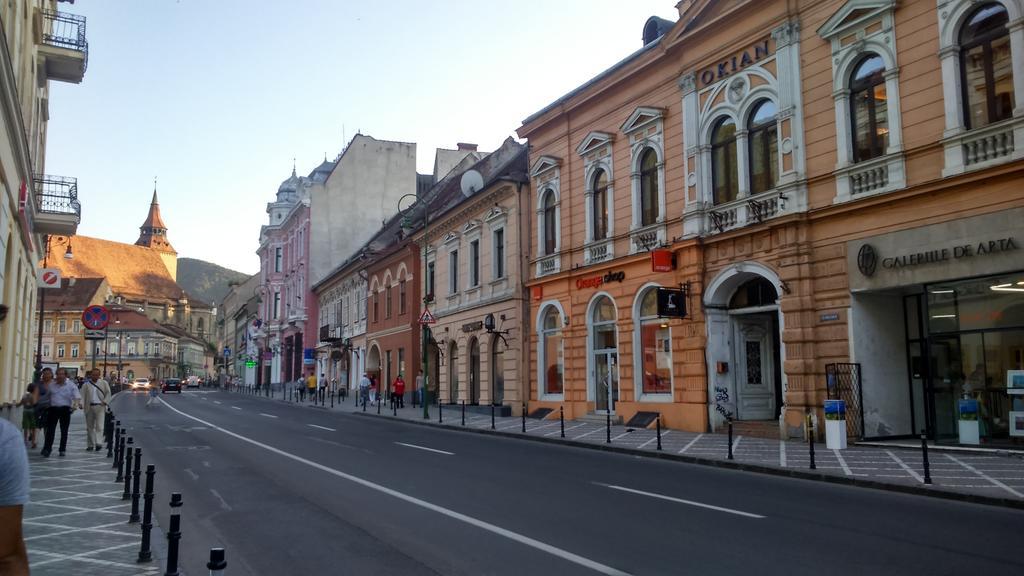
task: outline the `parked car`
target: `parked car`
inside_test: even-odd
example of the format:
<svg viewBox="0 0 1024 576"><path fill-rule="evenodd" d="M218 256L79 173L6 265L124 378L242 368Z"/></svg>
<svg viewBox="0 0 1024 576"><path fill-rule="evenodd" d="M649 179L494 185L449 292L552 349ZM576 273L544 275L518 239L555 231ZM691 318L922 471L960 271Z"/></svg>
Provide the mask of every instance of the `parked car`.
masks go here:
<svg viewBox="0 0 1024 576"><path fill-rule="evenodd" d="M162 392L166 394L166 393L171 392L176 392L180 394L182 391L182 381L177 378L168 378L163 381Z"/></svg>
<svg viewBox="0 0 1024 576"><path fill-rule="evenodd" d="M132 391L136 391L139 390L143 391L147 391L151 388L151 384L148 378L136 378L131 382L130 386Z"/></svg>

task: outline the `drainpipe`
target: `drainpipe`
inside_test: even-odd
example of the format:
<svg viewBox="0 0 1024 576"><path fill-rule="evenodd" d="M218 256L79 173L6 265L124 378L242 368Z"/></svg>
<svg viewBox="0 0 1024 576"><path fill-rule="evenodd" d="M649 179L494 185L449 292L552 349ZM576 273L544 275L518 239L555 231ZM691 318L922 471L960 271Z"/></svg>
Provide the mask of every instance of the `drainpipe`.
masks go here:
<svg viewBox="0 0 1024 576"><path fill-rule="evenodd" d="M700 284L701 288L700 303L700 307L705 326L705 339L702 348L702 352L706 374L705 395L705 406L707 411L708 417L706 432L712 432L712 419L713 415L712 408L710 404L710 391L712 375L708 361L708 338L706 309L703 297L706 286L706 282L707 266L706 262L704 241L702 235L697 235L697 246L699 251L700 261Z"/></svg>

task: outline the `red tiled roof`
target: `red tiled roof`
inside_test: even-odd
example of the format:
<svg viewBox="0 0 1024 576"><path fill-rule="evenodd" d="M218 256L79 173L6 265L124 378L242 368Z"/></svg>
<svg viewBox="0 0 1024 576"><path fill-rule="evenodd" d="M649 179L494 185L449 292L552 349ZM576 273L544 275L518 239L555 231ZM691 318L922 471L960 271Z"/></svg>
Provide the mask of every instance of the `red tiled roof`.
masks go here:
<svg viewBox="0 0 1024 576"><path fill-rule="evenodd" d="M70 277L61 279L61 289L46 289L46 310L83 310L95 301L97 293L104 284L104 278L76 278L72 286ZM102 295L98 300L103 300Z"/></svg>
<svg viewBox="0 0 1024 576"><path fill-rule="evenodd" d="M158 251L147 247L82 236L73 236L71 240L73 259L63 258L68 241L66 237L51 237L49 266L59 268L65 277L88 278L105 277L112 290L117 294L135 298L177 300L186 294L170 275Z"/></svg>

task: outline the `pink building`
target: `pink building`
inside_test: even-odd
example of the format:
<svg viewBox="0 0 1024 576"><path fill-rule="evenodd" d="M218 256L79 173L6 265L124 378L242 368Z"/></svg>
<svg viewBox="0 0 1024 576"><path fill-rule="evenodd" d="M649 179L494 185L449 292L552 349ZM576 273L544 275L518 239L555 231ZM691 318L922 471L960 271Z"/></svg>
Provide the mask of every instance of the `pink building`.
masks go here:
<svg viewBox="0 0 1024 576"><path fill-rule="evenodd" d="M261 263L260 284L256 289L260 296L259 318L262 322L262 328L257 335L258 357L252 359L257 362L257 384L288 382L314 371L313 349L316 343L317 299L310 289L309 275L310 185L325 181L335 164L326 160L306 177L298 177L293 169L292 175L280 185L275 201L267 204L268 223L262 227L258 253Z"/></svg>

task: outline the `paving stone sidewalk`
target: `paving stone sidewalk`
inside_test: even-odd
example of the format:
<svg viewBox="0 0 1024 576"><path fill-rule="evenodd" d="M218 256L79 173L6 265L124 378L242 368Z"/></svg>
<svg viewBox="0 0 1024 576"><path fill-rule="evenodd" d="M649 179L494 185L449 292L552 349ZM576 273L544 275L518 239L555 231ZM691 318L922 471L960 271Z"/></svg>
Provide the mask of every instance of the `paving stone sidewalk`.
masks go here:
<svg viewBox="0 0 1024 576"><path fill-rule="evenodd" d="M84 419L82 410L72 416L66 456L58 457L59 429L52 455L47 459L39 455L39 449L29 450L31 482L30 502L24 510L23 528L32 576L89 576L154 576L162 573L158 559L144 564L136 563L141 541L140 524L129 524L130 501L122 500L123 484L115 483L116 472L105 452L85 452ZM154 541L162 535L155 525L153 531ZM42 445L42 436L37 434L40 449Z"/></svg>
<svg viewBox="0 0 1024 576"><path fill-rule="evenodd" d="M931 485L924 485L923 459L921 450L895 446L872 446L852 445L844 450L827 450L822 442L815 445L816 470L810 470L809 446L806 442L787 441L741 436L733 438L733 464L761 467L784 473L790 471L812 472L831 477L869 481L899 487L925 488L930 491L943 492L1003 500L1010 505L1024 504L1024 453L929 449ZM605 424L565 420L565 441L644 452L658 452L655 429L634 429L612 425L609 444ZM697 433L663 429L661 453L724 464L728 457L728 440L725 434ZM541 420L527 418L525 435L555 441L563 440L558 411ZM458 429L463 427L460 406L444 405L443 425L438 422L438 405L431 405L429 423ZM496 417L493 430L508 435L523 435L521 417ZM380 418L398 418L423 423L422 408L414 408L408 404L394 416L386 404L381 408ZM491 431L491 416L467 412L465 427L476 430ZM327 410L363 413L350 397ZM370 405L365 414L377 417L377 407Z"/></svg>

